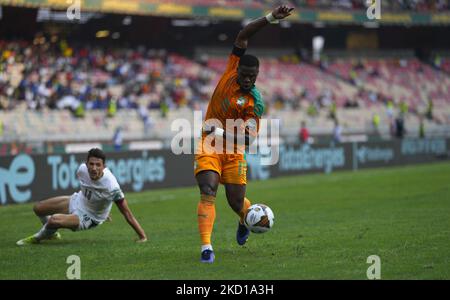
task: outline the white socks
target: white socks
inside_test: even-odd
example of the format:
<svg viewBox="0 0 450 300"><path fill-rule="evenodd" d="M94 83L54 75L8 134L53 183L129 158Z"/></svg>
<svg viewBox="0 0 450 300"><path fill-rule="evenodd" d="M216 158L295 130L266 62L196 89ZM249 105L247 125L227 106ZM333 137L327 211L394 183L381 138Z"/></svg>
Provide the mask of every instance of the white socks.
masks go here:
<svg viewBox="0 0 450 300"><path fill-rule="evenodd" d="M39 217L40 221L41 221L42 225L45 225L50 217L51 216L42 216L44 217Z"/></svg>
<svg viewBox="0 0 450 300"><path fill-rule="evenodd" d="M53 235L57 230L58 229L47 229L47 224L45 224L41 229L39 232L34 235L36 239L40 240L47 239Z"/></svg>
<svg viewBox="0 0 450 300"><path fill-rule="evenodd" d="M204 250L209 250L213 251L212 245L210 244L206 244L208 245L202 245L201 248L201 252L206 251Z"/></svg>

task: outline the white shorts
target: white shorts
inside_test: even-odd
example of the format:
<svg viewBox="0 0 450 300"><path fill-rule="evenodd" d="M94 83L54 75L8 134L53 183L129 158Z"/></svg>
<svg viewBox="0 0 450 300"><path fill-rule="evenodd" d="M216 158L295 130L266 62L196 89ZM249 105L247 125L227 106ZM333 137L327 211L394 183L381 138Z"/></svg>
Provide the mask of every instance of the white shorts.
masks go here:
<svg viewBox="0 0 450 300"><path fill-rule="evenodd" d="M104 222L99 222L94 219L90 214L81 209L80 208L79 202L78 193L74 193L71 197L69 203L69 214L74 214L78 216L79 220L79 227L75 230L74 231L86 230L91 229L103 223Z"/></svg>

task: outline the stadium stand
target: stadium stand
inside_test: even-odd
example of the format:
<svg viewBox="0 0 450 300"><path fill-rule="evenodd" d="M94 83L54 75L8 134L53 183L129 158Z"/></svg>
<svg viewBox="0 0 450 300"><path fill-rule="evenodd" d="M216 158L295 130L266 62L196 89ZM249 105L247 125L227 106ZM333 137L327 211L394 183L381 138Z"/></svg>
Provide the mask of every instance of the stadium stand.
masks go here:
<svg viewBox="0 0 450 300"><path fill-rule="evenodd" d="M298 108L302 100L310 102L323 99L323 106L329 106L334 100L342 107L346 99L355 97L357 93L357 89L353 86L335 77L325 73L314 67L305 63L295 62L285 62L272 58L270 59L261 59L261 64L260 73L258 79L258 85L262 91L264 96L272 103L279 103L281 107L287 104L291 107ZM210 58L208 65L210 68L216 70L219 75L220 70L224 70L226 63L226 59L222 58Z"/></svg>
<svg viewBox="0 0 450 300"><path fill-rule="evenodd" d="M154 3L166 3L184 5L218 6L241 8L264 8L271 7L280 3L287 4L302 8L319 9L339 9L343 10L352 9L356 10L366 8L366 0L302 0L280 1L256 0L211 0L168 0L162 1L152 0L148 0L145 2ZM421 0L383 0L383 8L394 11L402 10L415 11L440 11L449 9L449 4L447 0L437 0L433 1Z"/></svg>
<svg viewBox="0 0 450 300"><path fill-rule="evenodd" d="M63 43L59 44L60 49L44 50L45 47L20 43L3 43L0 46L2 53L0 89L2 96L2 105L3 109L13 108L17 103L25 102L30 109L38 109L43 106L47 106L52 109L66 107L75 110L80 103L84 103L85 109L107 109L110 102L116 101L119 108L137 108L142 104L151 108L160 108L162 102L167 100L169 106L181 106L188 105L190 100L207 100L203 85L208 83L208 71L197 64L177 55L168 55L165 51L121 49L107 52L99 48L82 48L75 50Z"/></svg>
<svg viewBox="0 0 450 300"><path fill-rule="evenodd" d="M177 118L192 118L192 111L204 109L226 63L226 56L211 56L205 61L199 61L161 50L149 50L144 48L105 50L93 47L72 47L63 42L54 44L46 43L7 42L2 40L0 47L2 60L0 66L0 95L2 107L1 116L5 127L4 138L25 140L69 140L110 139L117 127L123 127L126 139L153 138L168 138L168 132L163 128L170 128L171 121ZM406 128L417 128L431 98L438 109L431 120L426 120L427 129L436 132L443 131L440 125L450 125L450 113L446 107L450 100L450 76L414 58L379 58L353 59L341 58L319 66L301 60L295 55L278 58L262 57L258 84L267 103L269 116L282 119L282 132L293 135L298 129L302 120L307 120L313 134L327 133L333 129L333 119L330 115L331 108L336 105L336 116L342 120L347 133L368 132L373 130L372 117L379 114L381 121L380 131L389 134L391 121L397 113L388 109L388 102L392 101L397 112L406 104L409 113L406 118ZM109 116L111 103L116 103L118 111ZM79 106L84 107L82 115L77 115Z"/></svg>
<svg viewBox="0 0 450 300"><path fill-rule="evenodd" d="M427 103L431 97L436 104L448 104L450 97L450 89L449 91L450 78L444 73L434 69L430 66L421 62L417 58L409 59L402 58L400 59L379 59L347 60L338 60L330 64L329 70L355 84L375 93L382 91L384 97L395 102L406 102L413 107L416 107ZM378 101L374 97L373 102Z"/></svg>
<svg viewBox="0 0 450 300"><path fill-rule="evenodd" d="M442 58L440 63L436 65L436 67L441 69L445 72L449 73L450 75L450 58L446 57L445 57L443 58Z"/></svg>

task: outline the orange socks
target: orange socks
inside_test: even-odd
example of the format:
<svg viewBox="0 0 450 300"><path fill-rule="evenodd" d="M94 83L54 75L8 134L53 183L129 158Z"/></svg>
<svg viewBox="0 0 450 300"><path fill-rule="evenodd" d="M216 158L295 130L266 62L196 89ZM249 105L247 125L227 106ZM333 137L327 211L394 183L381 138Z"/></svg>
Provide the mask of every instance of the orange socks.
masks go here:
<svg viewBox="0 0 450 300"><path fill-rule="evenodd" d="M247 213L248 208L251 206L251 202L246 198L244 198L244 201L243 206L240 213L239 212L240 222L242 224L244 223L244 219Z"/></svg>
<svg viewBox="0 0 450 300"><path fill-rule="evenodd" d="M215 196L203 195L201 195L201 200L198 205L198 226L202 245L211 245L211 237L215 219ZM240 219L240 223L243 224L248 209L251 205L251 202L246 198L244 198L243 206L239 215Z"/></svg>
<svg viewBox="0 0 450 300"><path fill-rule="evenodd" d="M211 245L211 236L215 219L215 196L203 195L201 195L201 200L198 205L198 226L200 234L202 245Z"/></svg>

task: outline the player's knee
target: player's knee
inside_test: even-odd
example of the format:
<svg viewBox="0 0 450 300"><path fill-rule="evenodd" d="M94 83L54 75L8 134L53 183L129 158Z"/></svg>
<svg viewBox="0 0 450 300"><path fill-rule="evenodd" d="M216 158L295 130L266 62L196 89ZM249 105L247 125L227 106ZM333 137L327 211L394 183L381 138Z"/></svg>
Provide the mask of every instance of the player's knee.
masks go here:
<svg viewBox="0 0 450 300"><path fill-rule="evenodd" d="M217 186L214 186L210 184L201 184L199 185L201 194L207 195L210 196L216 196L217 188Z"/></svg>
<svg viewBox="0 0 450 300"><path fill-rule="evenodd" d="M34 213L39 216L42 214L42 208L43 204L42 206L41 202L38 202L34 204L33 209Z"/></svg>

